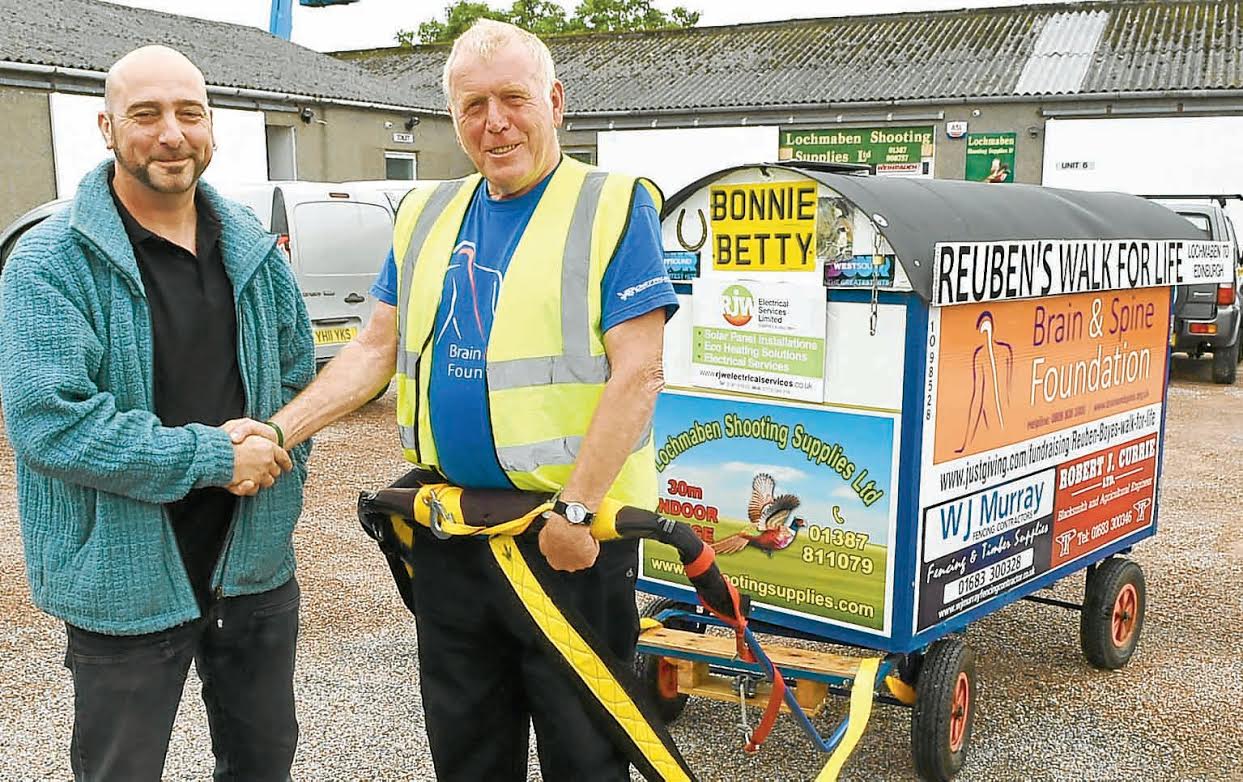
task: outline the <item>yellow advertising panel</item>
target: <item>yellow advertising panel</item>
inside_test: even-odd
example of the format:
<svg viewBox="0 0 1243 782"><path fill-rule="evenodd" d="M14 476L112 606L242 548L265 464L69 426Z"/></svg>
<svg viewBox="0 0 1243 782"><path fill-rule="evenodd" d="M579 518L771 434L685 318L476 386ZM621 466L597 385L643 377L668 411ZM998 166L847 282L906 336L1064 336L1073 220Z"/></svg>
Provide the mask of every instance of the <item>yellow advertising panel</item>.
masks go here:
<svg viewBox="0 0 1243 782"><path fill-rule="evenodd" d="M735 272L814 271L816 258L817 183L812 180L711 186L709 190L709 217L713 237L712 254L714 270Z"/></svg>

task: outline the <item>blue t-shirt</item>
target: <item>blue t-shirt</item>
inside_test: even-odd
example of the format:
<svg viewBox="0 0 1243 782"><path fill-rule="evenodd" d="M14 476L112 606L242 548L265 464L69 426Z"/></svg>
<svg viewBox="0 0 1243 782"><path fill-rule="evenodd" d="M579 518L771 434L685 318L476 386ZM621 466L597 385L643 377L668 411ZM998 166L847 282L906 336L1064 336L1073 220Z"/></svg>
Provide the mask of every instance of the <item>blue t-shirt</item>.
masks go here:
<svg viewBox="0 0 1243 782"><path fill-rule="evenodd" d="M444 288L434 324L429 390L431 422L442 472L453 484L475 488L514 488L496 459L487 399L485 356L501 283L514 251L548 183L550 176L528 193L514 199L494 200L488 196L485 183L478 187L467 210L445 277ZM643 187L638 189L625 234L602 279L602 331L662 307L670 318L678 308L677 298L664 268L659 218L651 197ZM392 250L370 292L380 301L397 306L397 269Z"/></svg>

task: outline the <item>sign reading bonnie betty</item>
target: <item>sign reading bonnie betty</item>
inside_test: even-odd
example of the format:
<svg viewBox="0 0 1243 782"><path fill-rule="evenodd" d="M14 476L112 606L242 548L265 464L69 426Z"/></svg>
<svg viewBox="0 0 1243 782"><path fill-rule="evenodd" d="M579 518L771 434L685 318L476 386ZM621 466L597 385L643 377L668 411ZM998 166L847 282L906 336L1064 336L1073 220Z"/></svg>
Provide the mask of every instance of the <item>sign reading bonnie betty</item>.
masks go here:
<svg viewBox="0 0 1243 782"><path fill-rule="evenodd" d="M713 237L712 256L714 270L743 273L766 272L814 271L816 263L817 183L809 180L750 184L716 185L709 188L709 217Z"/></svg>

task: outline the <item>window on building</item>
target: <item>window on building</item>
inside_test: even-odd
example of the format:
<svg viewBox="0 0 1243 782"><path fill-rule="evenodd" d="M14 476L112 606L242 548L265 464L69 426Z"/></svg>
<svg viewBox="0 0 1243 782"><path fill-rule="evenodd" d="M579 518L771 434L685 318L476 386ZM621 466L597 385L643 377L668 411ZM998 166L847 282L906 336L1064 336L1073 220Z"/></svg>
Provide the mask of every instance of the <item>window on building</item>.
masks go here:
<svg viewBox="0 0 1243 782"><path fill-rule="evenodd" d="M289 126L270 126L265 126L267 157L268 179L272 181L297 179L295 136L294 128Z"/></svg>
<svg viewBox="0 0 1243 782"><path fill-rule="evenodd" d="M416 153L385 151L385 167L386 173L385 178L389 180L415 180L417 176L417 162Z"/></svg>
<svg viewBox="0 0 1243 782"><path fill-rule="evenodd" d="M581 162L591 165L595 165L596 155L596 151L594 147L567 147L562 149L566 155Z"/></svg>

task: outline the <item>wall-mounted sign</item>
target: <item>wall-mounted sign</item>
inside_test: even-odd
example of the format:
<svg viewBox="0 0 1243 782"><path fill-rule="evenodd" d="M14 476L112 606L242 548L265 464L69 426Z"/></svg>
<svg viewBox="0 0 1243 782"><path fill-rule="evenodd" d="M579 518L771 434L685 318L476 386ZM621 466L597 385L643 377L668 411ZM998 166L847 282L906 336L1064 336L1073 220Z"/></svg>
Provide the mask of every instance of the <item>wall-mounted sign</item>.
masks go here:
<svg viewBox="0 0 1243 782"><path fill-rule="evenodd" d="M962 138L967 134L968 128L968 121L950 121L946 123L946 133L948 138L953 139L958 139Z"/></svg>
<svg viewBox="0 0 1243 782"><path fill-rule="evenodd" d="M997 183L1014 181L1016 139L1017 133L974 133L967 136L967 143L965 179L969 181Z"/></svg>
<svg viewBox="0 0 1243 782"><path fill-rule="evenodd" d="M857 163L874 165L877 175L892 175L932 177L934 148L934 128L930 126L909 126L911 127L838 128L785 130L781 132L778 154L779 160L800 160L816 162Z"/></svg>
<svg viewBox="0 0 1243 782"><path fill-rule="evenodd" d="M406 132L394 132L392 135L393 142L398 143L404 143L409 144L414 143L414 134Z"/></svg>

